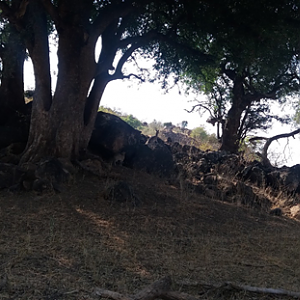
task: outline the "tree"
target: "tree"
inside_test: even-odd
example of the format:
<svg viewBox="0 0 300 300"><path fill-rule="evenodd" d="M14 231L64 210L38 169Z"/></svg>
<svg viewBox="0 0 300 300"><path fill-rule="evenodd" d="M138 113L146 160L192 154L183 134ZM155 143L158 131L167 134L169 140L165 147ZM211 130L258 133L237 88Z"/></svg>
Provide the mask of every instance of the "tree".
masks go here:
<svg viewBox="0 0 300 300"><path fill-rule="evenodd" d="M299 25L299 6L296 1L266 1L262 3L258 1L227 1L212 1L206 8L206 13L212 17L206 23L207 35L205 40L202 35L194 34L192 38L199 48L203 48L215 58L215 64L198 68L197 64L191 63L190 58L181 57L184 72L180 73L185 79L186 83L193 89L203 92L208 96L208 101L199 103L193 107L209 111L210 115L209 122L217 125L218 135L222 142L221 149L231 152L237 152L241 143L251 129L267 127L271 117L281 119L276 116L271 116L269 112L272 101L284 101L284 97L299 92L299 75L298 68L299 62L298 47L299 39L296 32ZM171 57L168 66L173 66Z"/></svg>
<svg viewBox="0 0 300 300"><path fill-rule="evenodd" d="M129 78L136 75L123 73L123 67L127 60L139 49L143 49L143 53L148 54L157 47L158 43L171 44L173 48L184 45L185 51L198 56L199 65L208 63L208 56L193 47L191 43L182 37L177 38L179 30L190 20L187 13L189 5L177 0L154 1L146 0L135 1L131 0L96 1L90 0L25 0L19 1L13 0L9 2L0 0L0 7L2 14L20 33L24 40L34 67L36 86L32 110L30 133L28 143L20 163L31 162L38 162L41 158L50 156L77 159L85 153L93 128L98 106L107 84L112 80ZM52 96L51 90L51 80L49 58L48 23L54 23L58 38L58 69L57 86ZM94 56L95 46L100 36L102 44L101 52L96 62ZM115 61L117 53L121 54L119 59Z"/></svg>
<svg viewBox="0 0 300 300"><path fill-rule="evenodd" d="M227 113L222 139L221 149L232 152L237 152L240 144L245 138L248 132L254 129L263 128L266 123L273 117L281 120L276 116L266 115L270 108L265 99L275 100L279 100L281 96L299 91L299 79L296 70L293 70L292 66L289 65L275 73L267 73L266 75L261 72L257 75L249 68L250 71L245 70L241 75L236 70L224 68L222 71L231 81L232 87L229 87L229 92L231 92L231 106Z"/></svg>
<svg viewBox="0 0 300 300"><path fill-rule="evenodd" d="M185 120L181 122L181 128L184 129L187 127L188 123L188 121L185 121Z"/></svg>
<svg viewBox="0 0 300 300"><path fill-rule="evenodd" d="M209 135L203 126L199 127L197 127L193 129L190 136L193 138L198 139L202 141L207 141L209 139Z"/></svg>
<svg viewBox="0 0 300 300"><path fill-rule="evenodd" d="M12 25L2 23L0 54L1 60L1 74L0 97L0 124L2 125L6 123L12 115L17 112L21 112L25 109L24 91L23 68L26 55L25 45L23 43L20 35Z"/></svg>

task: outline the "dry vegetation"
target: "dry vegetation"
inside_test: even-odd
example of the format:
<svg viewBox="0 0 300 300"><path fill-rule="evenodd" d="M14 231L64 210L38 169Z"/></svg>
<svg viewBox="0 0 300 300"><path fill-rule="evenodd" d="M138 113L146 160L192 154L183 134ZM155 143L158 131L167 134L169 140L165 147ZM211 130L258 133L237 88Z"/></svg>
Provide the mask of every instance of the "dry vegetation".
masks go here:
<svg viewBox="0 0 300 300"><path fill-rule="evenodd" d="M118 169L112 169L101 178L94 176L78 175L78 184L70 184L61 194L47 194L25 193L13 194L7 191L1 191L0 199L0 299L99 299L94 292L96 287L108 289L129 295L136 292L156 280L170 274L173 281L172 290L186 292L200 299L294 299L289 297L246 292L240 290L212 287L227 282L259 287L278 288L300 292L300 223L283 217L270 216L265 213L207 198L197 193L192 189L181 191L179 187L173 186L156 177L119 167ZM131 201L121 203L105 196L110 185L121 180L126 181L131 187L139 201L137 206Z"/></svg>

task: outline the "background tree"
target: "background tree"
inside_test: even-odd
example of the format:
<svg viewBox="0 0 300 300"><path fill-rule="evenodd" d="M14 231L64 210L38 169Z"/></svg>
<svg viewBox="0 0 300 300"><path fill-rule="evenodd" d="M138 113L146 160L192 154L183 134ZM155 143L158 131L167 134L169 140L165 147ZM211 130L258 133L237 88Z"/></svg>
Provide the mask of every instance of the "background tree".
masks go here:
<svg viewBox="0 0 300 300"><path fill-rule="evenodd" d="M189 122L185 120L181 122L181 128L183 129L187 128L188 123Z"/></svg>
<svg viewBox="0 0 300 300"><path fill-rule="evenodd" d="M214 57L215 64L198 67L197 62L192 62L190 58L181 57L181 69L177 74L184 77L187 83L191 88L205 93L209 98L207 102L201 103L195 107L209 111L210 115L209 123L218 125L218 136L222 138L221 149L232 152L237 152L240 144L250 130L267 127L271 117L278 117L270 115L270 106L272 102L267 100L284 101L287 95L298 93L299 89L298 65L299 61L298 50L299 39L297 30L299 15L297 1L266 1L262 3L258 1L241 1L237 2L228 0L221 3L213 1L205 7L206 12L211 18L205 21L206 36L201 32L196 32L190 37L199 48L204 49ZM171 52L164 67L172 69L174 64ZM183 34L189 34L188 30Z"/></svg>
<svg viewBox="0 0 300 300"><path fill-rule="evenodd" d="M142 123L141 121L136 118L132 115L130 115L132 114L121 117L124 121L128 123L129 125L138 130L142 129L143 124Z"/></svg>

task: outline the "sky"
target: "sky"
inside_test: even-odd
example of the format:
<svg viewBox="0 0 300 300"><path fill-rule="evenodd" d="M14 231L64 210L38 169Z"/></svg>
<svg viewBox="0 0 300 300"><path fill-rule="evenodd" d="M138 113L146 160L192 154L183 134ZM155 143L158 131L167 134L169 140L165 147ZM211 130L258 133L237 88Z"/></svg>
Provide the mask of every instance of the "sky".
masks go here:
<svg viewBox="0 0 300 300"><path fill-rule="evenodd" d="M132 86L129 82L123 81L116 81L110 83L106 89L101 105L116 109L123 112L134 116L143 121L150 122L155 119L162 122L171 122L176 125L184 120L188 121L188 128L192 129L203 125L209 133L216 133L216 128L206 122L208 115L200 116L198 112L189 113L184 110L186 109L190 110L195 103L195 95L187 96L183 93L179 94L178 89L174 88L166 94L158 84L150 83L144 83L138 86ZM281 139L272 143L269 149L268 153L270 153L269 157L274 164L291 166L296 164L300 164L300 157L299 153L300 143L300 133L295 138ZM282 125L277 121L268 132L261 132L256 135L270 137L278 134L287 133L296 129L289 125ZM279 113L280 108L274 108Z"/></svg>
<svg viewBox="0 0 300 300"><path fill-rule="evenodd" d="M163 123L167 122L171 122L175 125L179 124L183 121L188 121L187 128L192 129L203 125L209 133L216 133L216 128L206 122L207 115L200 116L198 112L188 113L185 109L190 110L195 103L195 95L187 96L182 90L180 94L177 86L165 93L158 83L148 83L136 84L128 80L117 80L109 83L105 91L102 99L100 105L118 110L125 114L131 114L143 122L151 123L154 119ZM299 153L300 143L300 133L295 138L283 139L278 142L273 142L268 153L274 153L271 163L276 163L280 166L284 164L290 166L300 163L300 157ZM24 79L25 89L34 89L34 78L32 64L30 60L25 62L24 73ZM278 134L290 132L295 129L288 125L284 125L277 123L266 133L259 133L259 136L263 136L270 137ZM53 86L55 86L55 78L57 62L55 55L50 55L50 59L52 68ZM279 114L279 109L276 108Z"/></svg>

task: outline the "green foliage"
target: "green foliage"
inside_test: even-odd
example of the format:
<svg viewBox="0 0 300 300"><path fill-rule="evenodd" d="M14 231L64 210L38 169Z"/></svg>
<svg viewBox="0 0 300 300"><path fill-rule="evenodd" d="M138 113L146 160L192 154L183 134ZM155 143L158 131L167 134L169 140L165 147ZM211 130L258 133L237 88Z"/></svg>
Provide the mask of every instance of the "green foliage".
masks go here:
<svg viewBox="0 0 300 300"><path fill-rule="evenodd" d="M112 109L108 107L100 106L98 110L103 112L115 115L119 117L124 121L134 128L138 130L141 130L143 126L143 123L132 115L133 114L128 115L121 112L115 109Z"/></svg>
<svg viewBox="0 0 300 300"><path fill-rule="evenodd" d="M157 69L161 72L177 72L178 79L183 79L188 86L188 91L193 90L206 95L207 99L199 103L198 109L208 111L214 123L219 125L224 124L232 129L229 134L233 137L237 137L237 141L242 141L252 129L266 129L271 123L271 119L275 118L285 122L290 121L283 116L271 115L270 108L272 101L285 102L289 95L298 95L300 88L300 83L298 74L299 62L299 32L300 10L299 2L283 0L267 1L254 0L250 2L245 0L240 1L226 0L224 1L209 1L200 11L196 3L189 2L186 8L191 21L178 30L182 40L188 39L191 47L198 50L203 54L195 57L192 53L188 54L181 50L162 44L159 49L162 54L157 61ZM239 120L240 128L234 121L230 124L224 121ZM229 111L235 105L235 110L228 119ZM235 99L241 99L240 103L236 103ZM238 87L238 81L243 83ZM235 142L234 138L229 139ZM193 30L193 26L198 28Z"/></svg>
<svg viewBox="0 0 300 300"><path fill-rule="evenodd" d="M161 131L164 129L164 125L161 122L154 120L152 122L147 125L149 126L144 126L142 129L142 133L145 135L152 135L150 136L156 135L157 130Z"/></svg>
<svg viewBox="0 0 300 300"><path fill-rule="evenodd" d="M123 120L129 124L129 125L138 130L142 129L143 125L141 121L134 117L130 113L130 115L120 117L123 119L121 120Z"/></svg>
<svg viewBox="0 0 300 300"><path fill-rule="evenodd" d="M201 150L204 151L211 150L216 151L219 149L220 145L220 144L215 134L209 134L203 126L199 126L201 127L194 128L191 133L190 136L196 140L196 143Z"/></svg>
<svg viewBox="0 0 300 300"><path fill-rule="evenodd" d="M210 136L207 132L204 127L200 126L201 127L198 127L192 130L191 135L189 135L193 138L198 139L201 141L208 141L208 140Z"/></svg>
<svg viewBox="0 0 300 300"><path fill-rule="evenodd" d="M122 113L115 109L112 109L108 107L100 106L98 110L99 111L100 111L111 114L115 115L119 117L122 117Z"/></svg>
<svg viewBox="0 0 300 300"><path fill-rule="evenodd" d="M172 122L166 122L162 124L164 125L163 126L167 128L169 128L173 126Z"/></svg>
<svg viewBox="0 0 300 300"><path fill-rule="evenodd" d="M300 123L300 102L298 102L295 108L294 121L298 126Z"/></svg>

